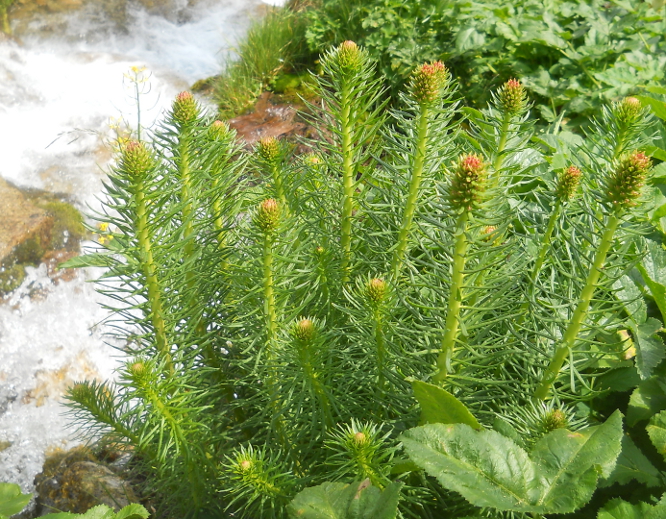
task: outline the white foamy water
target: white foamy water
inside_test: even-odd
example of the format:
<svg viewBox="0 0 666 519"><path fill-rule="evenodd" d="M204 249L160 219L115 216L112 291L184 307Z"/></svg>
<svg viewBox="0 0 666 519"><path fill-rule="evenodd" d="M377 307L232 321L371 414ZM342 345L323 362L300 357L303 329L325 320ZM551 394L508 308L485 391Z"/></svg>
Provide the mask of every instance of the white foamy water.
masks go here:
<svg viewBox="0 0 666 519"><path fill-rule="evenodd" d="M174 95L196 80L218 73L222 59L244 33L252 16L258 16L262 0L213 0L159 14L129 5L123 27L92 5L67 14L49 14L15 24L20 43L9 40L0 43L0 176L19 186L66 194L84 211L87 205L95 207L110 156L106 143L115 136L109 125L112 118L135 124L136 110L130 83L123 76L133 67L148 67L150 91L141 96L143 125L148 126L170 105ZM88 281L100 273L89 270L81 271L75 280L54 285L43 267L30 270L28 278L8 302L0 307L0 481L17 482L25 492L33 491L33 478L41 469L46 449L71 446L60 397L69 383L85 378L108 379L119 361L117 350L105 342L105 327L97 325L107 316L99 305L101 298ZM3 441L12 445L2 451ZM276 6L282 0L267 0Z"/></svg>

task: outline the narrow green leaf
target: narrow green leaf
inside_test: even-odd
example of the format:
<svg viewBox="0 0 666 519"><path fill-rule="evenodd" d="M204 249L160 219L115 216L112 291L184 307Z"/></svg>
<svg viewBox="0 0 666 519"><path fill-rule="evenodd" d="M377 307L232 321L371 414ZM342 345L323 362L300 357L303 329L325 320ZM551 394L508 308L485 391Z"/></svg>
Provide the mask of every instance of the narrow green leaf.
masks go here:
<svg viewBox="0 0 666 519"><path fill-rule="evenodd" d="M666 410L653 416L650 421L646 429L653 444L666 460Z"/></svg>
<svg viewBox="0 0 666 519"><path fill-rule="evenodd" d="M454 396L442 388L422 381L414 380L412 384L415 396L421 406L421 413L420 424L433 423L442 423L446 424L459 423L465 424L475 429L479 430L483 427L462 402L461 402Z"/></svg>
<svg viewBox="0 0 666 519"><path fill-rule="evenodd" d="M76 256L60 264L58 268L71 268L94 267L111 267L119 262L115 259L107 254L97 253L92 253L79 256Z"/></svg>
<svg viewBox="0 0 666 519"><path fill-rule="evenodd" d="M22 494L20 486L12 483L0 483L0 515L8 517L20 513L30 500L33 494Z"/></svg>

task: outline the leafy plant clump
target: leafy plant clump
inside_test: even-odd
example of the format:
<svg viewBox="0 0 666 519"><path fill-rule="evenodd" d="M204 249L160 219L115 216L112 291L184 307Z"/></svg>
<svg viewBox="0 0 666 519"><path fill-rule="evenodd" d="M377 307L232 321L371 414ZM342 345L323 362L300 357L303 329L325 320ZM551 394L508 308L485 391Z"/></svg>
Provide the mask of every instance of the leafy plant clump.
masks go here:
<svg viewBox="0 0 666 519"><path fill-rule="evenodd" d="M322 0L310 11L306 37L311 49L320 49L350 38L363 45L378 62L380 71L390 81L394 95L400 90L417 64L430 60L442 60L450 67L468 104L481 107L489 101L490 92L511 77L521 77L534 96L535 107L545 122L566 121L572 129L587 125L590 117L598 114L602 106L617 97L635 93L646 84L663 83L666 54L663 1L649 2L554 0L543 1L521 0L517 2L425 0L409 2L402 0Z"/></svg>
<svg viewBox="0 0 666 519"><path fill-rule="evenodd" d="M439 60L416 66L395 110L386 110L388 100L368 51L347 40L321 57L322 75L315 78L321 102L307 110L321 137L307 143L313 152L298 156L285 142L264 138L253 153L244 152L229 126L204 114L189 92L181 93L149 141L125 141L107 181L104 211L96 217L109 234L96 252L71 260L67 266L107 266L98 287L116 301L114 312L127 359L116 383L84 381L70 388L69 403L80 424L133 447L139 468L147 477L145 490L159 496L163 512L183 516L224 515L246 518L358 517L360 501L380 517L539 517L592 507L592 516L618 494L605 488L641 489L645 506L657 506L661 462L639 441L649 409L625 427L617 405L606 399L609 391L661 390L657 379L664 354L658 310L643 299L662 306L666 290L655 270L666 264L659 244L646 238L664 200L650 182L652 162L644 152L651 115L635 97L609 104L578 147L564 148L546 136L534 141L526 88L514 78L500 87L485 110L462 109L450 70ZM661 416L656 414L648 433L661 446ZM654 472L649 482L629 469L637 464ZM325 502L341 505L327 516Z"/></svg>

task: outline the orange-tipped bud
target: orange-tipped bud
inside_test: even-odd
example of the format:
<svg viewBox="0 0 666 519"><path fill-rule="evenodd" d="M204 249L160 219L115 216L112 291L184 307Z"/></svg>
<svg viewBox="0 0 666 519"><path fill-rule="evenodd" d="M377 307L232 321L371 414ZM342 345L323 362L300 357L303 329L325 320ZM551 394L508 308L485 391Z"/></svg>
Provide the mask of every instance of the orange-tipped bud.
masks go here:
<svg viewBox="0 0 666 519"><path fill-rule="evenodd" d="M642 111L642 106L640 100L634 97L626 97L620 102L614 105L614 111L618 120L622 124L630 124L635 122L640 118Z"/></svg>
<svg viewBox="0 0 666 519"><path fill-rule="evenodd" d="M260 140L257 147L257 152L261 159L271 165L277 165L281 159L282 151L280 142L275 137L268 137Z"/></svg>
<svg viewBox="0 0 666 519"><path fill-rule="evenodd" d="M454 209L466 211L470 211L480 203L486 187L487 173L487 169L482 157L475 154L467 154L461 156L452 175L449 193L450 204Z"/></svg>
<svg viewBox="0 0 666 519"><path fill-rule="evenodd" d="M208 132L209 136L212 140L222 140L229 135L230 131L231 131L227 123L219 120L215 120L211 125Z"/></svg>
<svg viewBox="0 0 666 519"><path fill-rule="evenodd" d="M443 91L450 81L450 74L448 70L441 61L436 61L432 63L427 63L420 66L413 72L410 82L409 89L412 96L420 105L430 105L442 97Z"/></svg>
<svg viewBox="0 0 666 519"><path fill-rule="evenodd" d="M499 94L499 98L501 106L505 113L512 115L518 115L523 112L527 104L527 96L524 87L520 81L516 79L509 79L500 89Z"/></svg>
<svg viewBox="0 0 666 519"><path fill-rule="evenodd" d="M315 325L312 320L306 318L302 318L294 325L292 329L292 333L293 337L302 342L306 343L311 341L316 333L316 329Z"/></svg>
<svg viewBox="0 0 666 519"><path fill-rule="evenodd" d="M572 165L565 170L559 175L556 190L556 195L560 201L566 201L572 198L575 194L579 186L582 175L580 169Z"/></svg>
<svg viewBox="0 0 666 519"><path fill-rule="evenodd" d="M257 225L266 233L273 233L277 228L279 223L280 213L280 207L278 202L274 199L270 198L265 200L260 204L257 212L256 221Z"/></svg>
<svg viewBox="0 0 666 519"><path fill-rule="evenodd" d="M358 432L354 434L354 441L358 444L365 444L368 440L368 439L367 435L363 432Z"/></svg>
<svg viewBox="0 0 666 519"><path fill-rule="evenodd" d="M199 109L194 98L190 92L185 91L178 94L172 106L173 116L174 120L181 125L192 122L199 116Z"/></svg>
<svg viewBox="0 0 666 519"><path fill-rule="evenodd" d="M636 151L621 157L617 168L607 177L605 188L606 202L613 207L625 209L636 205L647 176L652 166L652 160L642 152Z"/></svg>
<svg viewBox="0 0 666 519"><path fill-rule="evenodd" d="M361 51L355 42L347 40L343 42L337 49L337 58L340 68L345 71L353 71L358 69L362 62Z"/></svg>

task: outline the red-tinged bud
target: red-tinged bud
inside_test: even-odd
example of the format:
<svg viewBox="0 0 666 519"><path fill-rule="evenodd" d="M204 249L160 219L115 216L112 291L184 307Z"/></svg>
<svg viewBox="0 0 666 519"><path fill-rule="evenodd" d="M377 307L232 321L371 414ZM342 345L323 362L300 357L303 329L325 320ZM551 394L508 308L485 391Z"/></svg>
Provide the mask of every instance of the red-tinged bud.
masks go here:
<svg viewBox="0 0 666 519"><path fill-rule="evenodd" d="M324 251L324 247L320 246L317 246L315 249L315 253L319 256L323 255Z"/></svg>
<svg viewBox="0 0 666 519"><path fill-rule="evenodd" d="M349 40L342 43L337 49L337 59L340 67L344 72L358 70L362 63L362 58L361 51L355 42Z"/></svg>
<svg viewBox="0 0 666 519"><path fill-rule="evenodd" d="M500 104L505 113L512 115L518 115L523 112L527 104L527 96L524 87L520 81L516 79L510 79L499 89L499 96Z"/></svg>
<svg viewBox="0 0 666 519"><path fill-rule="evenodd" d="M292 328L292 334L294 338L301 342L306 343L310 342L313 338L316 332L316 327L312 320L307 318L301 318Z"/></svg>
<svg viewBox="0 0 666 519"><path fill-rule="evenodd" d="M368 439L367 435L363 432L358 432L354 434L354 442L360 445L367 443Z"/></svg>
<svg viewBox="0 0 666 519"><path fill-rule="evenodd" d="M618 120L622 124L631 124L638 121L642 114L642 106L640 101L634 97L626 97L621 102L614 104L614 111Z"/></svg>
<svg viewBox="0 0 666 519"><path fill-rule="evenodd" d="M486 187L487 173L486 166L481 156L474 154L461 155L452 175L449 193L449 200L452 207L457 210L470 211L480 203Z"/></svg>
<svg viewBox="0 0 666 519"><path fill-rule="evenodd" d="M647 176L652 166L652 160L642 152L636 151L621 157L618 166L607 178L605 186L605 190L606 202L610 205L615 208L625 209L636 205Z"/></svg>
<svg viewBox="0 0 666 519"><path fill-rule="evenodd" d="M262 231L268 234L274 232L278 227L280 215L280 207L278 203L275 199L270 198L263 201L259 206L256 217L256 222Z"/></svg>
<svg viewBox="0 0 666 519"><path fill-rule="evenodd" d="M173 115L174 120L181 125L193 122L199 116L199 109L194 98L190 92L184 91L177 95L172 107Z"/></svg>
<svg viewBox="0 0 666 519"><path fill-rule="evenodd" d="M230 132L230 129L227 123L219 120L215 120L211 125L208 132L209 136L212 140L222 140L228 136Z"/></svg>
<svg viewBox="0 0 666 519"><path fill-rule="evenodd" d="M253 463L249 460L244 460L239 463L239 466L240 472L245 472L249 471L252 467Z"/></svg>
<svg viewBox="0 0 666 519"><path fill-rule="evenodd" d="M150 152L143 143L136 141L129 141L123 146L121 154L120 167L123 171L132 176L142 178L148 171L154 167L154 161Z"/></svg>
<svg viewBox="0 0 666 519"><path fill-rule="evenodd" d="M413 98L422 106L432 104L442 97L444 90L450 81L450 74L448 70L441 61L436 61L432 63L427 63L420 66L413 72L410 81L409 90Z"/></svg>
<svg viewBox="0 0 666 519"><path fill-rule="evenodd" d="M572 198L575 194L579 186L582 175L580 169L572 165L565 170L559 175L556 190L556 196L561 201L566 201Z"/></svg>
<svg viewBox="0 0 666 519"><path fill-rule="evenodd" d="M386 297L387 287L386 283L383 279L379 278L373 278L367 283L366 290L368 298L374 303L379 303L383 301Z"/></svg>
<svg viewBox="0 0 666 519"><path fill-rule="evenodd" d="M260 140L257 147L257 152L261 159L271 165L277 165L280 161L282 153L281 143L275 137L268 137Z"/></svg>

